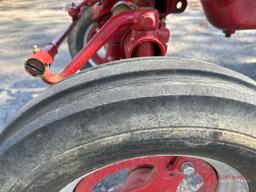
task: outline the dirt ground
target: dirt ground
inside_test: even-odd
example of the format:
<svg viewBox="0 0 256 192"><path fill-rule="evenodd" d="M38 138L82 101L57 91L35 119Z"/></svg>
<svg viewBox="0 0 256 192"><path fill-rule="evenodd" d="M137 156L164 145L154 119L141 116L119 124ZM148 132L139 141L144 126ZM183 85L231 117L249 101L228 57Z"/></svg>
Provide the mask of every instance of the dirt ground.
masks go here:
<svg viewBox="0 0 256 192"><path fill-rule="evenodd" d="M44 90L48 87L39 80L27 76L24 71L23 64L26 58L30 57L32 45L37 44L40 48L52 39L63 30L70 20L64 9L66 3L70 2L67 0L35 0L0 0L0 133L7 123L15 114L20 107ZM256 50L255 46L256 38L256 31L248 31L238 32L233 38L229 39L225 38L221 31L214 28L207 21L202 11L200 4L195 0L190 1L188 10L182 14L168 16L167 23L171 31L168 54L175 57L184 57L211 62L231 68L256 79ZM60 70L70 59L66 43L59 49L59 54L56 59L55 68L56 71Z"/></svg>

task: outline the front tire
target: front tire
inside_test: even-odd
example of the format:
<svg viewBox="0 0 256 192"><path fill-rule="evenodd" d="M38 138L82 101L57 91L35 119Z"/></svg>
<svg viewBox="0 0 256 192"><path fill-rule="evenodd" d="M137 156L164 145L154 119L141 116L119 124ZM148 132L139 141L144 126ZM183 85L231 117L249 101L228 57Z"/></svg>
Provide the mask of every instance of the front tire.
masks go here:
<svg viewBox="0 0 256 192"><path fill-rule="evenodd" d="M82 72L50 88L21 109L17 116L4 131L0 138L0 192L22 191L31 192L57 192L70 182L101 167L123 160L142 156L171 154L193 156L213 159L227 164L239 171L244 177L256 178L256 133L255 129L256 121L256 85L254 81L238 73L212 64L190 60L173 58L139 58L114 62ZM248 184L251 192L256 188L256 180L252 179Z"/></svg>

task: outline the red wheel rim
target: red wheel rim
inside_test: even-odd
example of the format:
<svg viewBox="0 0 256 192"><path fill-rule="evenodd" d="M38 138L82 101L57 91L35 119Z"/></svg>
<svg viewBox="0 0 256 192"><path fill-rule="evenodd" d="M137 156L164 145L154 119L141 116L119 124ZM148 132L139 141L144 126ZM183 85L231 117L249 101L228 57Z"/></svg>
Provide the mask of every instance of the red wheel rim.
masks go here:
<svg viewBox="0 0 256 192"><path fill-rule="evenodd" d="M215 192L218 185L218 178L213 167L203 160L195 158L189 157L161 156L146 156L127 160L116 163L97 170L85 176L76 186L75 192L86 192L93 191L94 187L108 176L125 169L129 170L128 176L122 186L113 191L116 192L181 192L189 189L196 192Z"/></svg>

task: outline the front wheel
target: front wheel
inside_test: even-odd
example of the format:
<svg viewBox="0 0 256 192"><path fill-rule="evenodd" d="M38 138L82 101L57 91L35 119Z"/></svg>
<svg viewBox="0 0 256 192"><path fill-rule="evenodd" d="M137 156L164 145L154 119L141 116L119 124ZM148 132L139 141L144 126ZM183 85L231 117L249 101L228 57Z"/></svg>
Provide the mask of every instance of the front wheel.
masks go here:
<svg viewBox="0 0 256 192"><path fill-rule="evenodd" d="M161 58L153 57L132 59L114 62L82 72L52 87L33 100L20 111L15 119L4 131L0 138L0 192L88 192L92 191L97 192L159 192L253 192L256 188L256 138L256 101L255 82L249 78L227 69L211 64L191 60L172 58Z"/></svg>

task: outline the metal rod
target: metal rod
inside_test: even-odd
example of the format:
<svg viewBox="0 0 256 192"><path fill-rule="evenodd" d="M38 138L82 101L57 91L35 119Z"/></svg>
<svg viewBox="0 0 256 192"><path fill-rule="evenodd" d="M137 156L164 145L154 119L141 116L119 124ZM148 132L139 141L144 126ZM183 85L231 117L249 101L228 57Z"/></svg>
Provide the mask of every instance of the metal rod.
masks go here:
<svg viewBox="0 0 256 192"><path fill-rule="evenodd" d="M42 78L44 81L50 84L55 84L69 76L73 74L83 67L92 56L109 40L110 40L121 27L133 24L143 11L144 13L145 11L146 10L142 11L134 10L135 11L126 12L113 17L106 23L103 26L99 31L88 43L80 52L62 72L58 74L54 74L50 69L49 67L46 67L45 72Z"/></svg>

